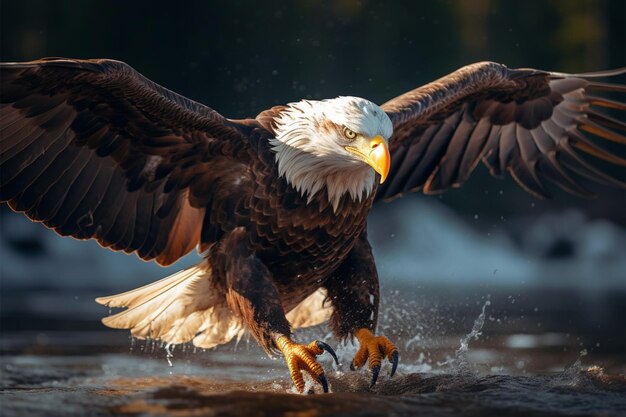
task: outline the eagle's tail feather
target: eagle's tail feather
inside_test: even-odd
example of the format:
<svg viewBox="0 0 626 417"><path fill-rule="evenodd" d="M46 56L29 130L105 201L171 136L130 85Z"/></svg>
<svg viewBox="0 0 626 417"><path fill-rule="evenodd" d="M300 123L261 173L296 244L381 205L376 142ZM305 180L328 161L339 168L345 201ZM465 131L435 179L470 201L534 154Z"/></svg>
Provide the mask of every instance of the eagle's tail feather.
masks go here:
<svg viewBox="0 0 626 417"><path fill-rule="evenodd" d="M191 342L197 347L208 348L229 342L234 336L241 337L245 330L242 320L231 312L219 291L215 291L211 281L211 270L204 262L153 283L118 295L97 298L95 302L112 307L128 307L126 310L102 320L105 325L113 328L130 329L132 335L140 339L151 339L173 344Z"/></svg>
<svg viewBox="0 0 626 417"><path fill-rule="evenodd" d="M325 289L320 288L298 304L285 315L293 328L302 328L314 326L326 322L330 317L333 311L330 302L326 302L327 293Z"/></svg>
<svg viewBox="0 0 626 417"><path fill-rule="evenodd" d="M209 348L229 342L234 337L240 338L246 330L243 321L230 310L223 295L215 289L212 283L211 269L205 262L181 271L148 285L116 295L96 298L96 302L111 307L124 307L128 309L101 320L106 326L119 329L130 329L132 335L140 339L151 339L173 344L192 342L196 347ZM324 305L326 293L323 289L319 289L290 310L287 317L293 328L307 327L319 324L327 320L332 312L330 305Z"/></svg>

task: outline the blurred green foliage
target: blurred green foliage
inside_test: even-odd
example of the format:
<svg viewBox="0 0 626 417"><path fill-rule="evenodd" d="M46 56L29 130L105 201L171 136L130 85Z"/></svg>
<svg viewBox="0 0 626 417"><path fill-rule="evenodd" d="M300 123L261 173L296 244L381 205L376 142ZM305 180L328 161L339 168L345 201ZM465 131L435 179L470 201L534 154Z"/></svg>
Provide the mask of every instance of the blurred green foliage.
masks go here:
<svg viewBox="0 0 626 417"><path fill-rule="evenodd" d="M469 63L481 60L497 61L512 67L532 67L570 72L590 71L626 65L626 2L622 0L543 0L517 1L479 0L399 1L395 2L342 0L327 2L313 0L281 1L103 1L3 0L0 5L0 58L5 61L34 59L45 56L63 56L87 58L104 57L126 61L147 76L171 89L209 105L228 117L237 118L251 116L272 105L307 98L324 98L345 95L363 96L379 103ZM534 204L534 210L556 209L568 205L582 206L593 216L605 216L624 224L624 193L613 189L600 189L601 198L589 201L576 200L559 193L555 202L538 202L517 188L513 182L489 180L482 168L463 189L446 193L443 199L468 216L478 212L493 216L523 214Z"/></svg>

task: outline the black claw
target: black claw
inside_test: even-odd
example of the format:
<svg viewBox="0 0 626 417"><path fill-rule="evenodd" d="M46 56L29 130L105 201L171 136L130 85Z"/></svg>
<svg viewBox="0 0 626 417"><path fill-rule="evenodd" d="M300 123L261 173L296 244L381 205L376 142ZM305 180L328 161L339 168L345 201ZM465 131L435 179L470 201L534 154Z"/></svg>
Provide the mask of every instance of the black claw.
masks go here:
<svg viewBox="0 0 626 417"><path fill-rule="evenodd" d="M329 345L324 342L318 341L316 341L317 347L329 353L334 359L337 365L339 365L338 358L335 352Z"/></svg>
<svg viewBox="0 0 626 417"><path fill-rule="evenodd" d="M380 370L380 365L376 365L371 368L372 376L370 387L370 389L373 388L376 383Z"/></svg>
<svg viewBox="0 0 626 417"><path fill-rule="evenodd" d="M327 380L324 374L323 373L317 377L318 380L321 384L323 388L323 392L326 393L328 393L328 385Z"/></svg>
<svg viewBox="0 0 626 417"><path fill-rule="evenodd" d="M392 353L391 361L392 363L392 369L390 375L390 377L393 377L396 371L398 365L399 359L399 355L398 351L396 351Z"/></svg>
<svg viewBox="0 0 626 417"><path fill-rule="evenodd" d="M350 369L351 371L355 371L356 369L354 366L353 362L351 362L350 365Z"/></svg>

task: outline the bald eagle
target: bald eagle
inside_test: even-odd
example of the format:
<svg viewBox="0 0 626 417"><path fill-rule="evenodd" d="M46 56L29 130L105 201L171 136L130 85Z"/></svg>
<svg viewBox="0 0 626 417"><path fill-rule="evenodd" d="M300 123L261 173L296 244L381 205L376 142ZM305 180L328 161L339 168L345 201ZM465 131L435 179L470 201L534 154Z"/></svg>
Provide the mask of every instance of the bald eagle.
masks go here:
<svg viewBox="0 0 626 417"><path fill-rule="evenodd" d="M530 69L511 69L491 61L472 64L380 105L358 97L340 97L323 101L304 100L263 111L254 118L242 120L227 119L214 110L161 87L120 61L51 58L22 63L1 63L0 158L0 201L64 236L97 240L101 246L169 265L196 248L204 259L197 265L139 289L95 300L105 305L128 309L102 320L108 327L129 329L135 337L212 347L249 332L268 353L282 353L298 392L304 389L302 370L307 372L327 390L327 380L315 357L326 351L337 358L326 342L298 343L292 338L292 329L329 321L337 338L356 338L360 346L351 364L354 369L369 363L374 386L384 358L392 363L391 376L395 372L399 356L397 347L386 337L375 334L379 301L378 275L366 231L367 216L375 203L419 190L432 195L463 184L481 160L496 177L507 171L521 187L538 197L549 197L548 181L580 197L592 195L576 176L624 188L625 184L595 167L590 158L624 166L625 160L596 143L605 139L625 145L625 123L603 112L626 111L626 103L610 94L626 92L624 85L596 82L596 78L624 74L626 69L574 75Z"/></svg>

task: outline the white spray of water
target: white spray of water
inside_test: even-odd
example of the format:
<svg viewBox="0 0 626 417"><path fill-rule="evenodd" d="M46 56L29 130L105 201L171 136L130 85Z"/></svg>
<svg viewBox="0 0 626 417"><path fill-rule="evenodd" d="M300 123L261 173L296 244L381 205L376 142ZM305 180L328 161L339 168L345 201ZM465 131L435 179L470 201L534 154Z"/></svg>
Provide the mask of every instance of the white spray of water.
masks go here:
<svg viewBox="0 0 626 417"><path fill-rule="evenodd" d="M457 350L454 358L450 358L443 362L437 364L440 366L450 366L458 372L463 373L471 372L469 362L467 358L467 354L469 351L469 344L471 340L476 340L480 337L486 316L486 308L492 304L488 298L483 305L482 310L478 317L475 320L471 332L465 335L460 341L460 346Z"/></svg>
<svg viewBox="0 0 626 417"><path fill-rule="evenodd" d="M166 352L166 359L168 363L169 367L173 367L173 364L171 360L173 357L173 350L175 345L171 343L167 343L164 348Z"/></svg>
<svg viewBox="0 0 626 417"><path fill-rule="evenodd" d="M422 339L422 335L419 333L413 337L407 341L406 341L405 345L405 349L408 350L413 344L418 345L419 343Z"/></svg>
<svg viewBox="0 0 626 417"><path fill-rule="evenodd" d="M577 360L571 365L565 368L563 372L554 379L551 383L552 387L565 386L579 386L584 383L585 376L584 373L585 369L583 368L582 361L583 357L588 356L588 352L585 348L579 352ZM602 372L601 368L597 367L596 369L600 369L600 375Z"/></svg>
<svg viewBox="0 0 626 417"><path fill-rule="evenodd" d="M481 313L475 321L471 332L463 337L460 342L460 346L457 352L457 357L465 356L469 350L469 342L472 340L476 340L480 337L482 329L484 325L486 315L485 314L485 310L488 305L489 307L491 303L488 299L483 305Z"/></svg>

